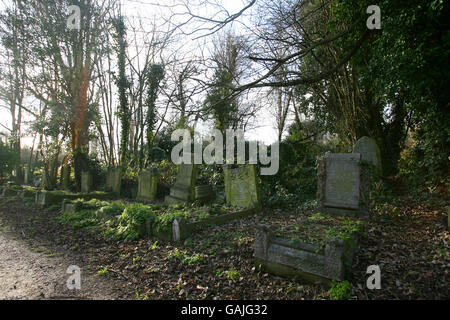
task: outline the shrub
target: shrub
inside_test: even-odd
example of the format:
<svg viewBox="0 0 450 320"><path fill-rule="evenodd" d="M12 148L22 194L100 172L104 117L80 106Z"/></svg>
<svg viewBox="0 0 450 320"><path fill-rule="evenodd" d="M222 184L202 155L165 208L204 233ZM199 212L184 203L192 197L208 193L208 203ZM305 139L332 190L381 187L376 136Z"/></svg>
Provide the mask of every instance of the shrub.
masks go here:
<svg viewBox="0 0 450 320"><path fill-rule="evenodd" d="M111 217L119 215L124 211L126 206L125 205L123 202L119 201L115 201L113 202L100 208L100 212L106 217Z"/></svg>
<svg viewBox="0 0 450 320"><path fill-rule="evenodd" d="M173 221L177 218L186 218L189 216L189 212L181 211L168 211L170 212L165 212L158 216L154 224L154 229L158 232L165 232L171 229Z"/></svg>
<svg viewBox="0 0 450 320"><path fill-rule="evenodd" d="M110 229L107 233L112 233L114 237L120 239L131 240L135 240L139 238L138 227L142 225L149 219L152 221L156 221L156 216L150 207L139 203L134 203L126 207L122 213L118 221L119 225L114 229Z"/></svg>
<svg viewBox="0 0 450 320"><path fill-rule="evenodd" d="M98 221L95 217L95 210L88 209L84 209L76 212L64 213L57 218L59 222L63 223L64 224L72 226L76 228L81 228L93 226L99 223L98 222Z"/></svg>

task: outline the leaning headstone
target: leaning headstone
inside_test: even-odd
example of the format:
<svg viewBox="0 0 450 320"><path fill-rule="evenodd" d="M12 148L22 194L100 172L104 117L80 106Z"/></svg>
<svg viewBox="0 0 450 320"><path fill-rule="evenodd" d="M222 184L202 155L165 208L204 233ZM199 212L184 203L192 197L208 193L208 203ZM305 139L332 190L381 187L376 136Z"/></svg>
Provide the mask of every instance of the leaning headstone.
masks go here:
<svg viewBox="0 0 450 320"><path fill-rule="evenodd" d="M84 193L88 193L92 191L93 189L93 178L92 174L88 171L82 171L81 178L81 192Z"/></svg>
<svg viewBox="0 0 450 320"><path fill-rule="evenodd" d="M142 201L154 201L156 198L157 189L158 177L157 171L151 168L148 168L140 172L138 180L138 187L137 200Z"/></svg>
<svg viewBox="0 0 450 320"><path fill-rule="evenodd" d="M197 176L198 165L194 164L179 164L178 167L178 172L175 185L171 187L170 191L170 195L165 197L165 202L168 204L182 203L184 202L193 201L195 194L194 190Z"/></svg>
<svg viewBox="0 0 450 320"><path fill-rule="evenodd" d="M350 216L367 217L369 214L368 210L369 194L366 178L362 175L361 164L361 154L357 153L347 154L334 154L328 153L318 161L318 204L319 210L332 214Z"/></svg>
<svg viewBox="0 0 450 320"><path fill-rule="evenodd" d="M245 208L255 208L259 210L261 207L259 188L255 164L248 164L237 168L232 168L228 165L224 165L225 191L226 201L229 205Z"/></svg>
<svg viewBox="0 0 450 320"><path fill-rule="evenodd" d="M375 167L376 173L381 173L381 155L380 150L375 140L366 136L361 137L356 143L353 148L353 153L360 153L362 157L362 161Z"/></svg>
<svg viewBox="0 0 450 320"><path fill-rule="evenodd" d="M108 170L106 178L106 188L105 186L106 191L110 191L116 193L116 194L120 194L121 186L121 180L122 176L121 175L121 171L120 167L109 167Z"/></svg>

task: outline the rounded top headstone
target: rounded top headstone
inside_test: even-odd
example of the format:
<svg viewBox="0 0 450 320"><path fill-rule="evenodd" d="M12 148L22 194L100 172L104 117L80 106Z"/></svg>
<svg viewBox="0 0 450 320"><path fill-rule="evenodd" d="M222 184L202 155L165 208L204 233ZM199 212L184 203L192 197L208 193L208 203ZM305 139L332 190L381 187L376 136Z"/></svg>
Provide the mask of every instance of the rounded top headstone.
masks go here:
<svg viewBox="0 0 450 320"><path fill-rule="evenodd" d="M362 136L356 143L353 148L353 153L360 153L362 156L362 161L374 165L377 169L381 171L381 157L380 150L375 140L375 139L366 136Z"/></svg>

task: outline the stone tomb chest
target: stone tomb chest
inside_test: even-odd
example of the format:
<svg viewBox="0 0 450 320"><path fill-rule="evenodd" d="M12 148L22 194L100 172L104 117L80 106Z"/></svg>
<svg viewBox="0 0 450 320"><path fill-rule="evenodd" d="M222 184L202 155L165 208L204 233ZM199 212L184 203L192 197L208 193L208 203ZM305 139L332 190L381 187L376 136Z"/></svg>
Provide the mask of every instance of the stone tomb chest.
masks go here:
<svg viewBox="0 0 450 320"><path fill-rule="evenodd" d="M360 217L366 217L369 215L368 208L368 185L366 179L362 173L361 166L361 154L357 153L349 154L327 154L318 161L318 206L320 210L330 214L344 215Z"/></svg>

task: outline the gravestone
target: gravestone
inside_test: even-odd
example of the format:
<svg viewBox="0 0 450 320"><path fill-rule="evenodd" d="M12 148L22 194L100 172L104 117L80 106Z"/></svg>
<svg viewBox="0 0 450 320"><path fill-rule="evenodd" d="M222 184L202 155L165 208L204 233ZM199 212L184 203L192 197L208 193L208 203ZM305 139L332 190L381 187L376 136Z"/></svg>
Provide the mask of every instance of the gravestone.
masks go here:
<svg viewBox="0 0 450 320"><path fill-rule="evenodd" d="M43 170L40 182L40 187L45 190L45 189L49 188L49 184L47 175L44 170Z"/></svg>
<svg viewBox="0 0 450 320"><path fill-rule="evenodd" d="M69 165L65 165L62 169L62 189L65 190L69 190L70 184L70 173L71 169Z"/></svg>
<svg viewBox="0 0 450 320"><path fill-rule="evenodd" d="M138 184L137 200L142 201L154 201L156 198L158 178L158 174L156 170L151 168L147 168L139 173Z"/></svg>
<svg viewBox="0 0 450 320"><path fill-rule="evenodd" d="M362 157L362 161L375 167L376 173L381 173L381 155L380 150L375 140L366 136L361 137L356 143L353 148L353 153L360 153Z"/></svg>
<svg viewBox="0 0 450 320"><path fill-rule="evenodd" d="M120 194L121 186L121 180L122 176L121 175L121 171L120 167L109 167L107 173L105 190L113 192L117 194Z"/></svg>
<svg viewBox="0 0 450 320"><path fill-rule="evenodd" d="M25 165L24 170L24 185L28 185L30 182L30 170L27 165L26 167Z"/></svg>
<svg viewBox="0 0 450 320"><path fill-rule="evenodd" d="M14 177L14 182L19 185L23 184L24 182L24 168L20 165L14 169L13 175Z"/></svg>
<svg viewBox="0 0 450 320"><path fill-rule="evenodd" d="M194 199L195 194L194 191L197 175L198 165L194 164L179 164L178 167L178 172L175 185L171 187L170 191L170 195L165 197L165 202L168 204L182 203L195 200Z"/></svg>
<svg viewBox="0 0 450 320"><path fill-rule="evenodd" d="M361 154L357 153L347 154L334 154L328 153L318 161L318 204L319 210L332 214L350 216L366 217L369 215L368 208L369 193L366 178L362 175L361 164Z"/></svg>
<svg viewBox="0 0 450 320"><path fill-rule="evenodd" d="M261 206L259 189L256 170L256 166L252 164L248 164L236 168L232 168L228 165L224 166L225 189L226 203L235 206L245 208L255 208L260 210Z"/></svg>
<svg viewBox="0 0 450 320"><path fill-rule="evenodd" d="M91 172L87 171L82 171L81 176L81 192L84 193L88 193L92 191L93 189L93 177Z"/></svg>

